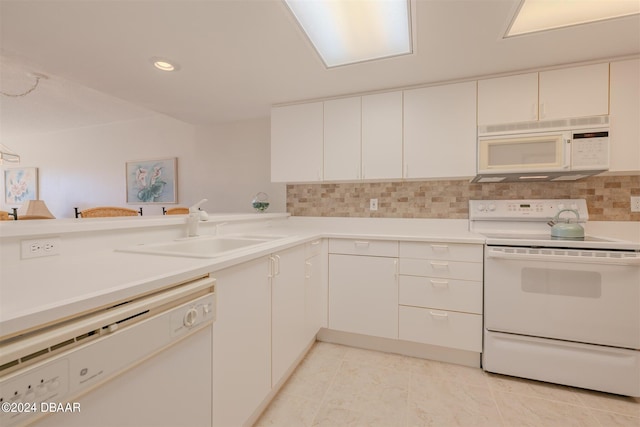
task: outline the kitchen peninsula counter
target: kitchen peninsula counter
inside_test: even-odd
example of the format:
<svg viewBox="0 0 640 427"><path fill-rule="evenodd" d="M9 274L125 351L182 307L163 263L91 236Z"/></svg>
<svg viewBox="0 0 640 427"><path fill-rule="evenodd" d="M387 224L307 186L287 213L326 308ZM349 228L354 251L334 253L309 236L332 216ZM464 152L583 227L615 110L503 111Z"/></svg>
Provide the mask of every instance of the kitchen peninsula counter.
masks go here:
<svg viewBox="0 0 640 427"><path fill-rule="evenodd" d="M235 233L257 233L282 235L286 237L217 258L195 258L120 252L116 250L138 244L168 241L183 237L186 225L186 217L145 217L129 219L30 221L26 224L10 223L0 224L1 259L0 280L0 337L6 337L79 314L125 301L137 295L150 293L187 280L210 274L215 278L215 271L235 265L320 238L342 238L484 244L485 237L468 231L468 220L433 219L337 218L290 217L286 214L230 214L226 215L211 215L209 221L200 223L200 235L231 235ZM61 239L61 255L40 258L20 259L21 241L57 236ZM606 227L602 223L596 228L601 232L606 231Z"/></svg>

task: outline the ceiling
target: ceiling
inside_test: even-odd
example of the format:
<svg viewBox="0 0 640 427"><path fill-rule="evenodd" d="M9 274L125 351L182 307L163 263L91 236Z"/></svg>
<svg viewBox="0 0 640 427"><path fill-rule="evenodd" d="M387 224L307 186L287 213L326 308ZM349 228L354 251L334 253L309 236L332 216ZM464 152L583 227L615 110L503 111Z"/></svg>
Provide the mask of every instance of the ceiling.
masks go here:
<svg viewBox="0 0 640 427"><path fill-rule="evenodd" d="M507 39L502 36L519 0L415 0L414 13L415 52L411 55L329 69L325 67L281 0L0 0L0 79L3 91L18 92L30 86L32 81L26 72L40 72L49 76L33 93L21 98L0 97L0 116L3 138L30 129L44 131L67 125L80 126L144 116L151 109L190 123L207 125L269 116L270 105L448 81L571 63L640 54L640 16L635 16ZM152 67L150 57L164 57L178 62L180 71L172 73L161 72Z"/></svg>

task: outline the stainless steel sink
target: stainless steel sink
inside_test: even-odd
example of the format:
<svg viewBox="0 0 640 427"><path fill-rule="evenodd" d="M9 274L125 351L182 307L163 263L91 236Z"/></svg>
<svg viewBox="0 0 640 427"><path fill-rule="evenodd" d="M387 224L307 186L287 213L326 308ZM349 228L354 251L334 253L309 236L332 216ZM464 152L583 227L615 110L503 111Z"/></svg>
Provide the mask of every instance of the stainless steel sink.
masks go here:
<svg viewBox="0 0 640 427"><path fill-rule="evenodd" d="M181 239L167 242L146 244L139 245L122 249L118 251L139 253L167 255L202 258L213 258L231 254L232 253L255 246L281 239L288 236L262 236L255 235L251 236L204 236L192 238Z"/></svg>

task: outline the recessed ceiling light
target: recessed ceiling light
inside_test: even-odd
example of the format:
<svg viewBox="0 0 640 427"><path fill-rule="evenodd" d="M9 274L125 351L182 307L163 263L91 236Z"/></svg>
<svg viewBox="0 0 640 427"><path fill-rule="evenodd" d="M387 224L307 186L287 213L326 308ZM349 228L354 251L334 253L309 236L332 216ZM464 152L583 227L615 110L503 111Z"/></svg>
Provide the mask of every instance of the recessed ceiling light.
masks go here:
<svg viewBox="0 0 640 427"><path fill-rule="evenodd" d="M412 53L410 0L324 0L309 1L305 0L284 0L287 5L327 67L333 67Z"/></svg>
<svg viewBox="0 0 640 427"><path fill-rule="evenodd" d="M567 0L561 1L539 0L522 0L506 33L504 38L530 33L589 23L632 15L640 13L640 0Z"/></svg>
<svg viewBox="0 0 640 427"><path fill-rule="evenodd" d="M180 68L179 67L176 63L163 58L153 57L155 58L151 58L151 61L154 67L162 71L176 71Z"/></svg>

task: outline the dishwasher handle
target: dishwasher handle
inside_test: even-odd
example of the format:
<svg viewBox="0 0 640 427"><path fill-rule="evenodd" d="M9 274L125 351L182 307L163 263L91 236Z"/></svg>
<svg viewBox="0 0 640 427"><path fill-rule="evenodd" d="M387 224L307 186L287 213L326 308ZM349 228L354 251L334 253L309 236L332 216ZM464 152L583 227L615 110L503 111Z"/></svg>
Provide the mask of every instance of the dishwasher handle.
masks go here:
<svg viewBox="0 0 640 427"><path fill-rule="evenodd" d="M635 252L623 253L593 250L553 249L515 248L501 248L489 247L487 251L487 258L507 260L528 261L545 261L571 263L593 263L611 265L634 266L640 266L640 253Z"/></svg>

